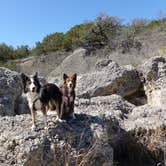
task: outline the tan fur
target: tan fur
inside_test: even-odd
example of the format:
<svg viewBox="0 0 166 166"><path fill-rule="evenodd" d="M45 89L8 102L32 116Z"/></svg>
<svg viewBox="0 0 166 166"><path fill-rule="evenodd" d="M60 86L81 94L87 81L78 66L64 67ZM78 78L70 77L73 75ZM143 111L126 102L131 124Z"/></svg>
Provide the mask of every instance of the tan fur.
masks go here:
<svg viewBox="0 0 166 166"><path fill-rule="evenodd" d="M35 121L36 111L33 107L31 110L32 123L34 125L35 125Z"/></svg>
<svg viewBox="0 0 166 166"><path fill-rule="evenodd" d="M63 106L62 111L63 109L63 113L66 117L66 115L70 117L73 116L74 118L74 107L75 95L75 91L76 83L77 75L76 73L71 76L66 75L68 74L64 74L63 77L64 82L62 86L61 85L61 89L63 96Z"/></svg>
<svg viewBox="0 0 166 166"><path fill-rule="evenodd" d="M56 109L57 108L57 104L54 100L50 100L48 106L50 111L51 110L52 111Z"/></svg>

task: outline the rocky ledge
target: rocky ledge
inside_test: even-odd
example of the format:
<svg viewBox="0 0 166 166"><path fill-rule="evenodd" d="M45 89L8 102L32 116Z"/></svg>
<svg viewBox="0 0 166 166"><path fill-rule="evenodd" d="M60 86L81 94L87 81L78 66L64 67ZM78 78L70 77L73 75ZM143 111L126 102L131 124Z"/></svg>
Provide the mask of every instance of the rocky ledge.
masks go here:
<svg viewBox="0 0 166 166"><path fill-rule="evenodd" d="M49 115L49 129L44 131L43 117L39 112L37 116L37 122L38 128L36 132L31 131L31 118L25 101L21 95L22 86L19 74L4 68L0 68L0 72L1 76L0 81L1 88L0 93L0 119L1 123L0 132L0 165L5 166L12 165L19 166L23 165L28 166L102 166L112 166L116 165L123 166L164 166L164 157L166 137L166 114L165 105L166 95L164 95L165 90L166 70L166 60L162 57L154 57L137 68L130 66L123 67L110 60L102 60L95 65L95 70L88 74L81 74L78 76L77 93L77 97L75 104L76 119L60 123L55 121L57 115Z"/></svg>

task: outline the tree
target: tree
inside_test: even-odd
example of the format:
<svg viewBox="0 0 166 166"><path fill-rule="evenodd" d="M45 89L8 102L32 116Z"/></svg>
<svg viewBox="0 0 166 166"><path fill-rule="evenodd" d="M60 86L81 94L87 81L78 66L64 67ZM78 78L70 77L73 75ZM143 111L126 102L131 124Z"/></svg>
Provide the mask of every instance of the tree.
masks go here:
<svg viewBox="0 0 166 166"><path fill-rule="evenodd" d="M30 55L33 56L40 56L41 54L45 54L46 52L44 49L43 44L40 42L36 42L35 44L36 46L30 51Z"/></svg>
<svg viewBox="0 0 166 166"><path fill-rule="evenodd" d="M114 39L119 31L120 25L120 20L118 18L109 16L106 14L100 14L93 23L93 25L90 29L85 38L85 47L90 48L100 48L106 45Z"/></svg>
<svg viewBox="0 0 166 166"><path fill-rule="evenodd" d="M136 29L132 27L134 26L128 25L127 27L127 25L123 27L121 33L120 37L119 35L118 45L118 49L119 47L122 51L122 53L126 53L130 51L132 49L130 48L135 48L136 50L141 51L139 50L143 47L142 46L141 42L136 39Z"/></svg>
<svg viewBox="0 0 166 166"><path fill-rule="evenodd" d="M149 22L148 20L144 19L140 19L136 18L138 19L133 19L131 25L131 27L135 34L141 32Z"/></svg>
<svg viewBox="0 0 166 166"><path fill-rule="evenodd" d="M59 33L57 32L46 36L43 40L42 43L43 47L46 52L61 50L63 49L64 34L63 33Z"/></svg>
<svg viewBox="0 0 166 166"><path fill-rule="evenodd" d="M18 47L17 46L17 50L16 48L14 52L15 52L15 58L23 58L27 57L30 53L30 47L29 49L28 45L22 45Z"/></svg>
<svg viewBox="0 0 166 166"><path fill-rule="evenodd" d="M92 24L93 23L88 22L90 23L86 23L78 25L77 25L73 27L65 34L64 46L66 49L66 46L71 49L74 49L78 47L83 46L83 43L86 35L89 29L91 28Z"/></svg>
<svg viewBox="0 0 166 166"><path fill-rule="evenodd" d="M11 46L9 46L4 43L3 43L1 44L0 45L0 60L2 61L6 61L10 59L14 59L14 48Z"/></svg>

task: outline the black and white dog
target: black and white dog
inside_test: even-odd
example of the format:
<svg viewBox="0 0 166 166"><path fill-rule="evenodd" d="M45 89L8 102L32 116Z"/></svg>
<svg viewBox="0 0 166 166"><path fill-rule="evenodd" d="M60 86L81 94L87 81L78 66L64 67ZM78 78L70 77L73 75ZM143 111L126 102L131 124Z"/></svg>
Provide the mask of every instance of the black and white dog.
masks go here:
<svg viewBox="0 0 166 166"><path fill-rule="evenodd" d="M50 110L55 110L56 108L58 119L61 119L62 115L62 94L59 88L54 84L48 83L42 86L41 85L38 78L38 74L36 73L34 76L30 77L29 77L23 73L22 72L21 76L23 84L23 88L24 92L26 95L28 102L29 107L31 111L32 121L32 130L35 130L36 128L35 118L36 110L41 110L44 116L44 120L45 128L47 128L47 111Z"/></svg>

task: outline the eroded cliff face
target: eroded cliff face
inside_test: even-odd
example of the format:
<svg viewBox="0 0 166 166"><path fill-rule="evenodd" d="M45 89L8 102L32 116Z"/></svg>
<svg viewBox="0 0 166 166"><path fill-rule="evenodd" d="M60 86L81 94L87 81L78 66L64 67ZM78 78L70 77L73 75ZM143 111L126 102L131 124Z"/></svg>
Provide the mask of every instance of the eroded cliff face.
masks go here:
<svg viewBox="0 0 166 166"><path fill-rule="evenodd" d="M162 108L164 108L166 105L165 99L166 99L166 63L166 59L162 57L154 57L152 58L144 63L144 64L139 67L142 68L143 73L143 77L144 75L146 81L144 85L146 94L147 95L147 99L149 104L154 106L158 106Z"/></svg>
<svg viewBox="0 0 166 166"><path fill-rule="evenodd" d="M95 70L90 73L78 75L75 107L76 119L60 123L55 121L56 114L48 116L49 126L48 131L44 130L43 116L38 111L37 122L38 128L36 132L31 131L31 118L26 107L26 102L21 100L16 100L21 94L21 81L18 73L0 67L1 78L0 81L1 88L0 99L10 96L11 102L16 104L7 105L3 102L0 103L2 113L0 119L1 123L0 132L0 165L8 165L45 166L50 165L62 166L66 165L73 166L111 166L115 165L126 166L151 166L159 164L164 166L164 145L166 129L166 112L165 101L166 97L165 92L165 58L159 57L154 57L137 68L130 66L123 67L110 60L101 60L94 66ZM21 104L23 107L14 107ZM3 82L10 82L7 85Z"/></svg>

